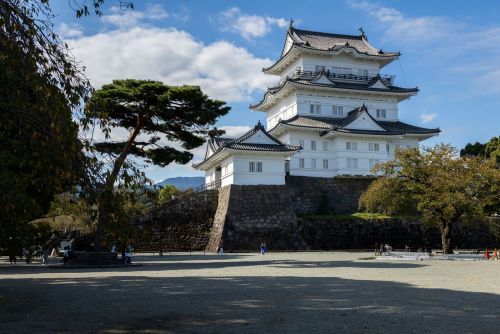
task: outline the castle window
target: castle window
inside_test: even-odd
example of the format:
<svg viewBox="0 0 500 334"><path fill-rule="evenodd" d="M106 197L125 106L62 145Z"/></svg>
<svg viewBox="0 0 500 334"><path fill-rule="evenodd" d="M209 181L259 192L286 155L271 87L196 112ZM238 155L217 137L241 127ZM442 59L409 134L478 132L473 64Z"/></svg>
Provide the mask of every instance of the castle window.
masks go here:
<svg viewBox="0 0 500 334"><path fill-rule="evenodd" d="M299 140L299 144L303 149L305 145L305 144L303 139L301 139Z"/></svg>
<svg viewBox="0 0 500 334"><path fill-rule="evenodd" d="M304 167L304 160L305 159L301 158L299 160L299 168L304 169L305 165Z"/></svg>
<svg viewBox="0 0 500 334"><path fill-rule="evenodd" d="M357 150L357 142L346 142L346 150Z"/></svg>
<svg viewBox="0 0 500 334"><path fill-rule="evenodd" d="M323 151L328 151L328 142L327 141L323 141Z"/></svg>
<svg viewBox="0 0 500 334"><path fill-rule="evenodd" d="M262 162L249 162L249 172L255 173L256 172L261 173L262 171Z"/></svg>
<svg viewBox="0 0 500 334"><path fill-rule="evenodd" d="M315 140L311 140L311 150L314 151L316 150L316 142Z"/></svg>
<svg viewBox="0 0 500 334"><path fill-rule="evenodd" d="M379 151L379 144L377 143L369 143L369 151Z"/></svg>
<svg viewBox="0 0 500 334"><path fill-rule="evenodd" d="M343 106L334 106L336 105L332 106L332 113L334 117L343 117Z"/></svg>
<svg viewBox="0 0 500 334"><path fill-rule="evenodd" d="M357 169L358 167L358 159L352 158L347 158L347 168L350 169Z"/></svg>
<svg viewBox="0 0 500 334"><path fill-rule="evenodd" d="M316 169L316 159L311 159L311 167L312 169Z"/></svg>
<svg viewBox="0 0 500 334"><path fill-rule="evenodd" d="M386 109L376 109L376 117L382 119L386 119Z"/></svg>
<svg viewBox="0 0 500 334"><path fill-rule="evenodd" d="M329 160L325 159L323 161L323 169L328 169L328 161Z"/></svg>
<svg viewBox="0 0 500 334"><path fill-rule="evenodd" d="M319 104L310 104L310 113L313 114L320 114L321 112L321 105Z"/></svg>

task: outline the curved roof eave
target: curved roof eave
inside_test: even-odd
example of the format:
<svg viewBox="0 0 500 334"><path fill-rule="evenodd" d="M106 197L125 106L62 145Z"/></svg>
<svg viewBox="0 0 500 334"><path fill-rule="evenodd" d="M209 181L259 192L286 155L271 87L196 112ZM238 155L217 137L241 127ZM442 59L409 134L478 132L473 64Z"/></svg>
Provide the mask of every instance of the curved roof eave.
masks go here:
<svg viewBox="0 0 500 334"><path fill-rule="evenodd" d="M268 67L263 68L262 70L264 74L278 75L281 73L279 65L287 58L296 50L309 51L313 52L317 54L326 55L338 55L345 52L349 49L348 53L355 55L355 57L376 60L380 60L383 64L383 66L387 65L390 62L399 58L400 54L399 52L395 53L389 53L386 55L371 55L366 53L360 52L355 48L351 46L341 46L336 50L323 50L294 43L287 52L280 57L275 63Z"/></svg>
<svg viewBox="0 0 500 334"><path fill-rule="evenodd" d="M284 89L286 86L291 85L311 88L315 89L316 88L327 90L333 90L343 92L360 92L376 94L388 95L405 96L410 97L416 94L419 90L417 87L403 91L386 90L386 89L369 88L365 89L347 88L331 87L326 85L318 84L310 85L312 84L306 84L294 81L290 79L286 79L283 84L274 88L275 92L271 93L270 91L266 92L262 100L256 104L252 104L248 107L252 110L257 111L265 111L264 109L260 109L268 102L269 98L274 96Z"/></svg>

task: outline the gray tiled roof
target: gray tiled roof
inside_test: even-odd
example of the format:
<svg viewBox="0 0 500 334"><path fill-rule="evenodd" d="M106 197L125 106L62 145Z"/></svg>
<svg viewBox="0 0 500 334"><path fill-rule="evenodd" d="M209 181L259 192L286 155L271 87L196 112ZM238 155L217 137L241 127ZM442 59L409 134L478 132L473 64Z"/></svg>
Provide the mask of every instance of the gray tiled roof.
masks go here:
<svg viewBox="0 0 500 334"><path fill-rule="evenodd" d="M332 80L332 84L328 84L313 82L313 79L305 79L300 77L298 78L288 78L283 82L277 86L272 87L268 88L268 90L264 95L261 101L250 105L250 109L256 108L260 105L265 101L267 95L271 95L275 94L281 90L288 82L294 83L302 85L306 87L323 87L335 89L364 90L364 91L394 93L399 94L417 93L420 90L416 87L412 88L405 88L389 85L386 89L370 87L373 82L363 83L365 82L355 83L345 82Z"/></svg>
<svg viewBox="0 0 500 334"><path fill-rule="evenodd" d="M374 83L370 82L364 83L362 82L358 83L354 83L338 81L333 80L334 84L326 84L314 82L311 80L300 78L296 79L288 79L288 81L298 83L305 85L314 86L319 86L335 88L344 89L362 90L387 92L404 93L418 92L418 88L404 88L396 86L387 86L387 89L369 87ZM269 92L274 93L277 91L276 87L269 89ZM271 89L275 89L272 92Z"/></svg>
<svg viewBox="0 0 500 334"><path fill-rule="evenodd" d="M400 52L384 52L381 50L375 48L367 42L366 37L360 36L336 34L310 31L290 28L289 33L294 42L303 46L325 51L335 51L347 47L353 48L359 53L375 56L390 57L399 56Z"/></svg>
<svg viewBox="0 0 500 334"><path fill-rule="evenodd" d="M308 128L313 128L323 130L323 134L333 131L346 133L361 134L386 135L424 134L434 134L440 132L439 128L435 129L424 128L411 125L398 121L394 122L388 121L380 121L375 119L368 113L372 120L387 131L355 129L344 128L357 118L362 112L366 111L366 107L362 106L353 110L344 118L332 118L305 116L301 116L297 115L290 119L286 120L281 120L274 128L269 130L271 132L281 124L290 126Z"/></svg>
<svg viewBox="0 0 500 334"><path fill-rule="evenodd" d="M237 138L214 137L209 139L208 145L210 145L213 151L213 155L205 156L205 160L193 166L195 167L199 166L209 160L218 153L225 149L229 149L247 151L276 152L293 152L301 149L300 146L284 144L268 133L259 121L255 127L243 135ZM243 142L259 131L262 131L266 136L277 144L244 143Z"/></svg>

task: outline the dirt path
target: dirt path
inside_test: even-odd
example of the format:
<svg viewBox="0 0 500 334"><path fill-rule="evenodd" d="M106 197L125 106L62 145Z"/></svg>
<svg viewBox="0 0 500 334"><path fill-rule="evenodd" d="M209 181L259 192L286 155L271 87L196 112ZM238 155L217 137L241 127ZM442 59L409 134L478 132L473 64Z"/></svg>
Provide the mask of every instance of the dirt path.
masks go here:
<svg viewBox="0 0 500 334"><path fill-rule="evenodd" d="M240 254L217 256L136 256L135 261L143 263L143 267L82 270L58 270L44 268L38 265L11 266L0 258L0 333L123 333L128 332L153 333L426 333L500 333L500 281L500 261L457 262L445 261L385 262L357 260L372 254L335 252L331 253L279 253L262 256L251 254Z"/></svg>

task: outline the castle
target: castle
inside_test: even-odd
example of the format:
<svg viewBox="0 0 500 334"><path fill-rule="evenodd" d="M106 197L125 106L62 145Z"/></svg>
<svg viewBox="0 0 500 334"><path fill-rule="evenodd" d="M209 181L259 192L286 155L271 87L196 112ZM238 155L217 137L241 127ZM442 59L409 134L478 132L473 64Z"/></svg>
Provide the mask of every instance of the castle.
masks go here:
<svg viewBox="0 0 500 334"><path fill-rule="evenodd" d="M394 76L380 74L381 69L400 57L400 52L386 52L372 46L361 27L361 35L344 35L295 29L291 21L280 58L271 66L262 70L266 74L279 76L279 82L268 89L261 101L250 106L251 111L266 112L266 129L260 122L251 130L239 138L210 138L203 161L193 166L206 172L206 188L211 189L231 185L284 185L286 175L314 177L359 176L369 176L375 164L393 159L396 149L417 146L420 141L439 134L440 130L419 127L401 122L398 115L398 103L417 94L418 88L402 88L394 84Z"/></svg>

